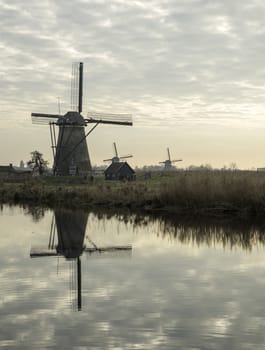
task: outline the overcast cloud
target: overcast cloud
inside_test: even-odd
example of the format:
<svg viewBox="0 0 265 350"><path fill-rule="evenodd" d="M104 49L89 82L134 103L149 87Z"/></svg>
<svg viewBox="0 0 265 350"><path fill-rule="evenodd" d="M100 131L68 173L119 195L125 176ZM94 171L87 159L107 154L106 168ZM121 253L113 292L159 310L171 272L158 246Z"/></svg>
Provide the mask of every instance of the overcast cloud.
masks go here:
<svg viewBox="0 0 265 350"><path fill-rule="evenodd" d="M129 112L133 114L136 128L187 125L258 127L263 125L265 92L264 45L264 33L265 3L260 0L243 1L237 0L144 0L65 0L36 2L28 0L0 0L1 58L0 74L1 82L0 129L4 129L13 125L30 127L30 112L58 112L58 96L60 98L62 112L69 110L70 96L71 63L75 61L83 61L85 65L85 109L109 112Z"/></svg>
<svg viewBox="0 0 265 350"><path fill-rule="evenodd" d="M100 0L48 1L37 2L27 1L2 1L0 3L1 42L2 54L1 77L2 113L16 109L16 119L20 118L19 111L48 110L57 105L57 97L61 95L66 111L69 106L71 63L79 60L84 61L86 73L86 105L91 109L106 109L105 101L108 101L108 108L118 112L128 110L133 113L140 124L148 124L150 118L159 124L160 119L167 117L171 123L174 119L191 122L199 119L222 123L227 119L236 121L247 116L254 121L264 115L264 46L263 42L265 5L262 1L215 1L211 0L169 1L124 1L118 0L104 1Z"/></svg>

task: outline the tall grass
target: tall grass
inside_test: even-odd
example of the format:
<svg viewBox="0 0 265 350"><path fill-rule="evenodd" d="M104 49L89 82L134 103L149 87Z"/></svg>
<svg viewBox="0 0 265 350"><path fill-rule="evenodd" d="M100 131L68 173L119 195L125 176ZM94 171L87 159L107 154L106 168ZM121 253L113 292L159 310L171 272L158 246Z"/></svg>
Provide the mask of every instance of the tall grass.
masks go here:
<svg viewBox="0 0 265 350"><path fill-rule="evenodd" d="M8 202L40 204L48 206L61 206L77 208L85 208L93 206L103 206L112 208L122 207L134 210L179 212L197 215L222 215L257 216L265 214L265 173L245 172L214 172L189 172L177 173L173 176L163 177L156 176L150 179L139 179L134 182L107 182L102 179L96 179L91 182L85 179L72 178L33 178L10 182L1 179L0 184L0 202Z"/></svg>
<svg viewBox="0 0 265 350"><path fill-rule="evenodd" d="M221 213L259 214L265 212L265 174L250 172L209 172L196 173L190 172L183 173L178 176L172 181L161 185L158 199L162 206L172 206L181 210L187 210L199 213L211 212L216 214Z"/></svg>

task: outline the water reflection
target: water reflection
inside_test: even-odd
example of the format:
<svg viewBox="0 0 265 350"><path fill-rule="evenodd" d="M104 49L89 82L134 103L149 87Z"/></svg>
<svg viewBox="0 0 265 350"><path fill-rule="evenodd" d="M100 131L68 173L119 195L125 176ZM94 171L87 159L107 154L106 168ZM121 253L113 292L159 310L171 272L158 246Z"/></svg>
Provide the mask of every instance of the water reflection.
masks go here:
<svg viewBox="0 0 265 350"><path fill-rule="evenodd" d="M59 257L62 256L67 260L72 262L71 269L70 283L71 293L73 297L76 295L76 308L80 311L82 307L82 291L81 256L84 252L102 257L107 254L108 257L119 256L130 256L132 249L132 245L122 245L98 246L86 233L87 222L89 213L81 211L61 210L55 210L52 220L47 247L32 247L30 253L31 258L53 257L55 256ZM88 247L84 242L85 238L91 244Z"/></svg>
<svg viewBox="0 0 265 350"><path fill-rule="evenodd" d="M265 349L265 322L264 294L265 286L265 266L262 223L226 223L198 221L198 225L188 218L169 218L119 215L119 220L112 214L98 216L91 214L56 210L53 218L53 211L46 211L44 218L37 223L20 208L5 208L1 216L0 254L1 272L0 307L1 311L0 328L0 348L25 349L164 349ZM133 244L133 259L92 259L93 255L101 257L108 253L99 252L99 247L128 243ZM73 312L69 307L69 272L67 268L73 264L75 273L74 287L76 291L73 301L78 310L78 257L80 261L80 306L83 312ZM29 243L34 247L31 252L50 254L48 258L29 259ZM57 259L61 262L59 278L56 274ZM231 241L229 233L234 236Z"/></svg>
<svg viewBox="0 0 265 350"><path fill-rule="evenodd" d="M184 244L193 244L197 246L204 245L210 246L221 245L227 249L239 248L249 250L258 245L265 245L265 222L262 218L255 221L248 221L238 218L223 219L217 218L193 217L173 215L133 215L121 214L116 216L117 219L123 222L133 226L136 231L138 227L147 228L151 225L155 226L154 234L155 234L164 239L175 240Z"/></svg>
<svg viewBox="0 0 265 350"><path fill-rule="evenodd" d="M32 218L34 222L37 222L44 218L45 214L45 208L37 206L31 207L26 206L24 209L26 215L31 215Z"/></svg>
<svg viewBox="0 0 265 350"><path fill-rule="evenodd" d="M253 246L264 245L265 241L265 237L264 222L250 222L242 220L215 220L211 219L183 220L179 220L176 222L173 217L168 217L161 221L160 224L161 232L165 235L169 235L182 243L192 243L198 246L205 244L210 247L220 244L226 249L241 248L247 250L251 250Z"/></svg>
<svg viewBox="0 0 265 350"><path fill-rule="evenodd" d="M126 225L134 227L135 232L139 228L141 228L153 226L154 234L158 235L162 238L175 240L185 244L194 244L198 246L205 244L209 246L214 246L220 244L227 249L232 249L238 247L248 250L251 250L253 246L261 245L265 245L265 221L262 217L254 221L247 221L238 217L234 218L213 218L172 215L173 214L161 215L154 214L150 215L125 213L123 212L119 213L111 211L97 211L92 213L97 219L104 222L113 218L121 222ZM59 244L63 232L72 232L76 231L84 233L87 223L89 213L72 212L71 210L55 210L55 222L52 227L57 227ZM41 207L24 207L24 213L31 216L33 221L37 222L45 217L45 209ZM83 235L79 234L80 239L83 243ZM67 234L68 239L71 235ZM73 242L75 246L77 242ZM80 242L79 247L82 246Z"/></svg>

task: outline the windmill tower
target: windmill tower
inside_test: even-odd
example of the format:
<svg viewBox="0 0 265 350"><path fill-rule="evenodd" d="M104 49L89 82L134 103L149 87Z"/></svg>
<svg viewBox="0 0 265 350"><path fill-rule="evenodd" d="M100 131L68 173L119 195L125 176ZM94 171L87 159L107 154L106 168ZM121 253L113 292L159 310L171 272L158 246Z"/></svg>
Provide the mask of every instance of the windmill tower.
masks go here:
<svg viewBox="0 0 265 350"><path fill-rule="evenodd" d="M49 124L50 128L50 135L54 161L53 168L54 175L87 175L92 169L86 139L89 134L100 124L126 125L131 127L132 123L132 118L130 114L122 114L88 113L86 118L82 115L83 101L83 63L74 63L72 69L71 96L71 110L64 115L58 114L31 113L33 123L44 124ZM85 129L90 124L95 124L87 133ZM56 137L55 126L59 127L58 137Z"/></svg>
<svg viewBox="0 0 265 350"><path fill-rule="evenodd" d="M82 308L82 284L81 261L81 257L84 252L90 256L95 255L99 257L103 257L107 255L109 257L116 257L114 256L124 257L131 256L132 249L132 245L103 246L99 247L86 235L86 228L89 214L85 212L66 210L56 210L53 217L51 225L48 246L48 248L44 247L31 248L30 253L30 258L55 257L63 257L71 263L70 279L71 297L75 307L79 312ZM85 244L85 238L88 242L88 245Z"/></svg>
<svg viewBox="0 0 265 350"><path fill-rule="evenodd" d="M123 159L134 157L132 155L118 156L118 153L115 141L113 144L114 150L114 157L113 157L109 159L105 159L104 162L111 161L113 163L117 163L121 161Z"/></svg>
<svg viewBox="0 0 265 350"><path fill-rule="evenodd" d="M164 164L164 170L173 170L174 168L175 167L171 164L177 162L182 161L182 159L171 160L171 158L169 148L167 148L168 159L164 161L158 163L163 164Z"/></svg>

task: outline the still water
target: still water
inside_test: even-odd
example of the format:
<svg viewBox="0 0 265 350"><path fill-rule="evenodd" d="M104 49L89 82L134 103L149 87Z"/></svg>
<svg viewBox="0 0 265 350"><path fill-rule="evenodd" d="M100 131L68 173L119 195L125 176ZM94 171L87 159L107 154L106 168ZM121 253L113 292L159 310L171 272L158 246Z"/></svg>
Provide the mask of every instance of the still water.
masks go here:
<svg viewBox="0 0 265 350"><path fill-rule="evenodd" d="M199 223L180 223L176 220L150 220L146 218L109 216L67 211L43 211L4 206L0 212L1 231L0 242L0 282L0 348L7 349L265 349L265 267L264 232L251 225L239 229L228 224L222 225Z"/></svg>

